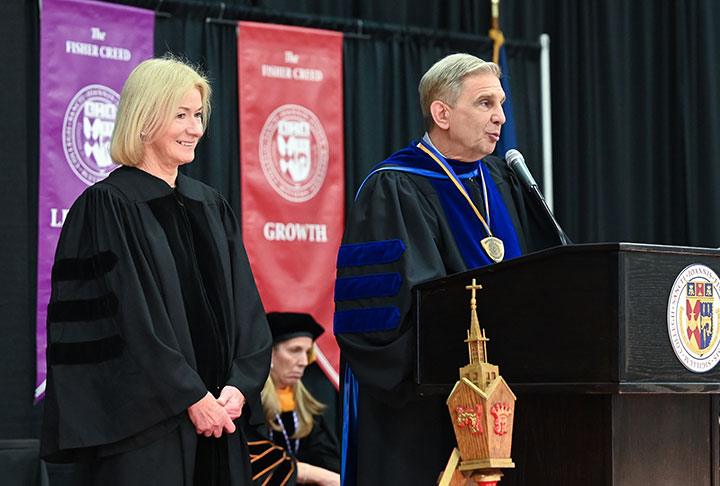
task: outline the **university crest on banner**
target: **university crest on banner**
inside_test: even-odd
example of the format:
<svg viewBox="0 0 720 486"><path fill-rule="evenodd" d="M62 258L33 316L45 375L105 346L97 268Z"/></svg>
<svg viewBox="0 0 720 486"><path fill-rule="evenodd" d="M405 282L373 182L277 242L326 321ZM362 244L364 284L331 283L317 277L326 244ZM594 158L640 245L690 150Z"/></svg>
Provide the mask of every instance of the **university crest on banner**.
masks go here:
<svg viewBox="0 0 720 486"><path fill-rule="evenodd" d="M327 172L329 156L328 141L322 124L316 115L304 106L289 104L276 108L266 120L261 131L259 143L260 164L267 181L276 193L288 201L303 202L312 199L319 191L323 185Z"/></svg>
<svg viewBox="0 0 720 486"><path fill-rule="evenodd" d="M334 383L338 385L339 351L332 332L333 300L336 256L342 236L344 212L344 170L342 76L342 34L329 31L240 21L238 29L238 55L242 220L243 238L260 295L267 312L297 312L311 314L326 330L316 341L315 353L319 364Z"/></svg>
<svg viewBox="0 0 720 486"><path fill-rule="evenodd" d="M669 336L674 352L683 365L690 370L699 373L710 371L720 360L720 332L718 325L720 318L720 298L718 294L720 287L720 281L713 270L703 265L695 264L687 267L678 275L672 289L668 304L667 319Z"/></svg>
<svg viewBox="0 0 720 486"><path fill-rule="evenodd" d="M77 177L87 185L91 185L105 178L117 166L113 164L110 155L109 148L120 96L116 91L106 86L95 84L91 84L81 88L74 96L69 103L64 116L62 129L63 137L62 147L69 166Z"/></svg>

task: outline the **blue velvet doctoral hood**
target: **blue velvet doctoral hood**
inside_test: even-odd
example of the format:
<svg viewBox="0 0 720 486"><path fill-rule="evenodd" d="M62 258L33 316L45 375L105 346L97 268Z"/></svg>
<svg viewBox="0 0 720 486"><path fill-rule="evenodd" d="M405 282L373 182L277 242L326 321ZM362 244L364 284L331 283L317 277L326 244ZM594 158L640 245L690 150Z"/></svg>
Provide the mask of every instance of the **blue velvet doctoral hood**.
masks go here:
<svg viewBox="0 0 720 486"><path fill-rule="evenodd" d="M468 269L479 267L494 263L484 251L480 243L488 234L469 203L439 165L422 150L417 147L418 142L414 140L410 146L395 153L374 168L360 187L358 194L367 179L377 172L388 170L414 173L429 178L440 199L445 215ZM445 159L469 193L468 179L480 176L481 170L486 184L489 209L489 224L493 235L503 241L505 249L505 260L522 255L517 235L504 202L487 168L481 161L467 162Z"/></svg>

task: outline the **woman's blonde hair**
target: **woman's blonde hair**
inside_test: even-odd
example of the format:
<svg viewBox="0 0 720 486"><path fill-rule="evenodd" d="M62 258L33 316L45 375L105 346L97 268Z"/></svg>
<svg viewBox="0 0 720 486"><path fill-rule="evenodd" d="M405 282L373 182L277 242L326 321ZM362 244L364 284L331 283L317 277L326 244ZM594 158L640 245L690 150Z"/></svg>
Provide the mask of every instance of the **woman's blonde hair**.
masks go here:
<svg viewBox="0 0 720 486"><path fill-rule="evenodd" d="M199 70L187 62L171 56L147 60L141 63L133 70L123 86L116 119L111 140L110 155L115 164L134 166L142 160L144 144L151 144L166 131L183 97L193 88L198 89L201 95L203 132L206 128L210 113L210 102L211 90L208 80Z"/></svg>
<svg viewBox="0 0 720 486"><path fill-rule="evenodd" d="M314 426L314 416L319 415L323 412L326 406L314 398L299 379L293 387L293 393L295 401L298 420L298 428L290 438L297 439L307 437L311 432ZM277 394L275 384L271 376L269 376L261 393L261 399L263 406L266 422L271 429L277 431L282 430L276 419L276 415L281 413L280 399Z"/></svg>
<svg viewBox="0 0 720 486"><path fill-rule="evenodd" d="M465 53L458 53L449 55L438 61L424 74L420 81L418 88L422 112L426 127L428 131L435 125L430 109L431 104L435 101L440 100L454 108L462 91L462 84L465 77L471 74L495 74L499 79L502 75L500 67L496 64Z"/></svg>

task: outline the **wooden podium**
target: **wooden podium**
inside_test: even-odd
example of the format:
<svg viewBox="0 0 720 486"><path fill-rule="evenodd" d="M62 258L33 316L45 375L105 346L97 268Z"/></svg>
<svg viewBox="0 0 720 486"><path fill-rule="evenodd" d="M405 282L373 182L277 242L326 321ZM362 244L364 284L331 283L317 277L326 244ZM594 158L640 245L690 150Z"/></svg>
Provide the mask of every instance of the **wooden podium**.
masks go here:
<svg viewBox="0 0 720 486"><path fill-rule="evenodd" d="M414 288L414 309L418 330L416 380L420 394L449 393L467 359L465 340L468 320L466 284L474 278L484 287L476 294L480 323L489 339L489 359L500 366L504 377L518 397L512 455L517 468L506 471L502 485L605 486L667 485L720 486L719 426L720 364L703 374L690 371L679 361L669 339L667 319L668 301L678 277L689 265L702 264L720 275L720 251L711 249L615 243L558 247L486 267L420 284Z"/></svg>

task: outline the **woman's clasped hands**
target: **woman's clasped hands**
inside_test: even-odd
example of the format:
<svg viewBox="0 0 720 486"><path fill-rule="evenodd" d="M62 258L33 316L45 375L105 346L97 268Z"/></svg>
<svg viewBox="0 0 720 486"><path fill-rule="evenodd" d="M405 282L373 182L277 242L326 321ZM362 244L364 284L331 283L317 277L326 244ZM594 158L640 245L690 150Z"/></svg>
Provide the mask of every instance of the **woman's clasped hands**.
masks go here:
<svg viewBox="0 0 720 486"><path fill-rule="evenodd" d="M243 406L245 402L245 397L236 387L230 386L225 386L217 399L209 392L200 400L188 408L188 414L198 433L207 437L213 436L219 438L225 432L231 434L235 432L236 426L232 421L241 416Z"/></svg>

